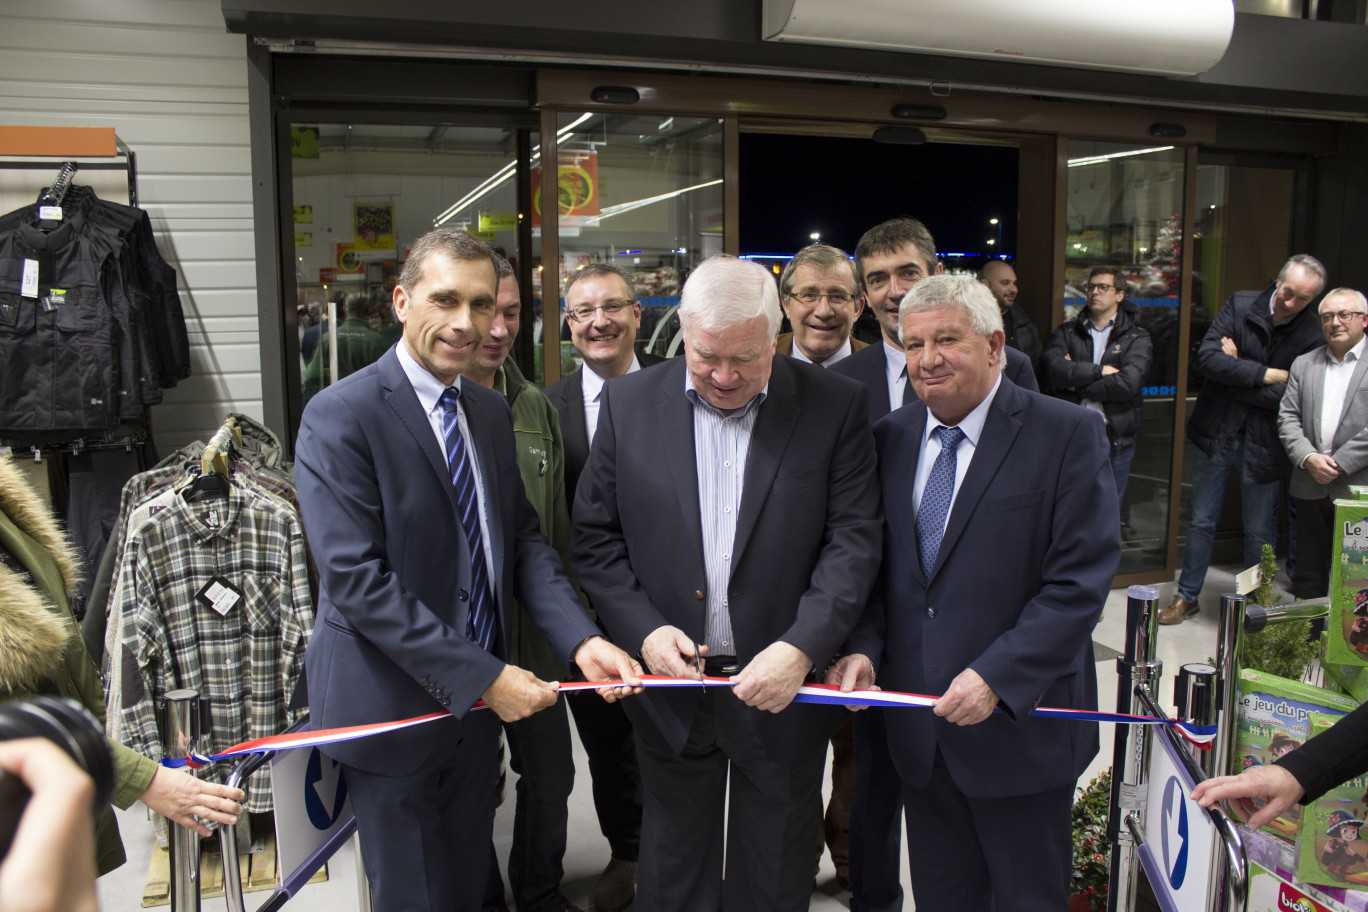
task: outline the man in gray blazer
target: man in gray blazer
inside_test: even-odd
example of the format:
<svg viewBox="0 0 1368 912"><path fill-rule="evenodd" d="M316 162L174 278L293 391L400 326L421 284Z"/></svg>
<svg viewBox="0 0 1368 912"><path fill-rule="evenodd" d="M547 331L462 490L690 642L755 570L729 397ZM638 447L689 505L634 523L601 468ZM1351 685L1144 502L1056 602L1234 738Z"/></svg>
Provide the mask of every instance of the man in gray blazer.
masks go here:
<svg viewBox="0 0 1368 912"><path fill-rule="evenodd" d="M1335 499L1349 497L1348 485L1368 483L1368 367L1364 360L1367 301L1361 292L1341 287L1324 296L1319 309L1322 332L1328 344L1300 356L1292 363L1278 418L1279 437L1294 466L1290 491L1296 502L1298 550L1292 593L1299 599L1325 596L1328 590Z"/></svg>

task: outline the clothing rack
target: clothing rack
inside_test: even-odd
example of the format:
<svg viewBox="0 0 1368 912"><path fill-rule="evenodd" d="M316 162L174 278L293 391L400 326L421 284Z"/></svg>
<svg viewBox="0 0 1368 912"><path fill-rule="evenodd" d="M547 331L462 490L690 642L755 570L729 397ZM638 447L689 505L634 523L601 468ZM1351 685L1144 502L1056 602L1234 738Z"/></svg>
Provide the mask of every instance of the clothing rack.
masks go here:
<svg viewBox="0 0 1368 912"><path fill-rule="evenodd" d="M208 442L201 457L201 475L218 474L226 477L229 473L229 458L234 449L241 446L242 442L241 430L238 426L236 418L230 416Z"/></svg>
<svg viewBox="0 0 1368 912"><path fill-rule="evenodd" d="M71 171L92 172L110 171L126 173L126 201L111 193L111 186L102 186L94 181L96 191L105 198L132 206L138 206L136 154L109 128L44 128L0 127L0 172L47 171L57 167L61 170L51 186L54 190L69 166ZM15 200L0 200L0 207L6 211L31 202L41 185L34 186L32 181L23 181L25 185L32 187L26 198ZM71 178L69 174L61 192L63 196ZM25 192L12 185L4 189Z"/></svg>

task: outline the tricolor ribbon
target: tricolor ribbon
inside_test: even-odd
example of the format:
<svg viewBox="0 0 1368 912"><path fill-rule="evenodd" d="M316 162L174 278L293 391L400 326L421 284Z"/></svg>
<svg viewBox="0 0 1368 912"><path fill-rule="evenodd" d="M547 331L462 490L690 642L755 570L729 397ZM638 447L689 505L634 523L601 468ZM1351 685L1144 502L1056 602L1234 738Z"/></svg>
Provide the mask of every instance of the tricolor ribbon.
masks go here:
<svg viewBox="0 0 1368 912"><path fill-rule="evenodd" d="M449 717L445 710L403 720L270 736L245 741L213 755L192 754L187 758L164 758L163 766L198 768L235 757L337 743L388 733ZM793 702L886 708L933 707L938 699L934 696L878 690L854 690L843 693L836 685L813 684L801 686ZM1170 724L1188 741L1202 750L1210 750L1217 731L1217 726L1204 726L1140 715L1091 711L1063 708L1038 707L1031 713L1032 717L1125 724L1152 725ZM726 677L685 678L650 675L641 675L643 686L651 688L687 687L731 687L734 681ZM614 682L575 682L558 684L559 693L568 693L622 686ZM471 709L488 708L480 700Z"/></svg>

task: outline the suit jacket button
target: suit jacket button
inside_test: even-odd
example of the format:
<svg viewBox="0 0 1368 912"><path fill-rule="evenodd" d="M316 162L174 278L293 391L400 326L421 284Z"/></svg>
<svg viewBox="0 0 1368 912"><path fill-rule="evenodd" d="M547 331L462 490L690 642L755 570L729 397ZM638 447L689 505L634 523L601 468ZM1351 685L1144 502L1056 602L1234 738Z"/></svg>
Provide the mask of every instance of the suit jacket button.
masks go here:
<svg viewBox="0 0 1368 912"><path fill-rule="evenodd" d="M702 590L696 590L694 594L696 599L701 600L705 598L704 594Z"/></svg>
<svg viewBox="0 0 1368 912"><path fill-rule="evenodd" d="M926 616L931 619L934 619L936 616L936 610L932 607L928 607L926 610Z"/></svg>
<svg viewBox="0 0 1368 912"><path fill-rule="evenodd" d="M459 600L464 601L468 600L469 594L467 588L459 588L457 595Z"/></svg>

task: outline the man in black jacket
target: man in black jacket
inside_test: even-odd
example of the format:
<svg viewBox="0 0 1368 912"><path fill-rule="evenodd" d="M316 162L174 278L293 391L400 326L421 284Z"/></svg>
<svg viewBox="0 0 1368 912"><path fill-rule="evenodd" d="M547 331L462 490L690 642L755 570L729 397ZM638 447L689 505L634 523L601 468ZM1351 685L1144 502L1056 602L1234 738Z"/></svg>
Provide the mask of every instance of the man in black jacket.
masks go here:
<svg viewBox="0 0 1368 912"><path fill-rule="evenodd" d="M1291 474L1291 464L1277 434L1277 413L1293 359L1323 343L1316 311L1308 306L1324 290L1328 276L1322 263L1305 254L1290 257L1275 282L1262 292L1242 291L1234 293L1217 313L1198 350L1198 365L1204 381L1188 423L1188 437L1195 445L1192 470L1191 515L1178 591L1159 615L1160 624L1176 624L1199 612L1198 601L1208 567L1215 528L1220 516L1227 479L1232 469L1240 472L1245 568L1260 562L1262 544L1275 542L1275 507L1284 482Z"/></svg>
<svg viewBox="0 0 1368 912"><path fill-rule="evenodd" d="M1138 309L1123 303L1126 285L1124 276L1109 265L1092 268L1086 288L1087 305L1074 321L1067 321L1058 327L1041 355L1041 369L1055 395L1098 412L1104 416L1110 449L1109 457L1119 504L1123 499L1141 420L1142 402L1141 390L1153 359L1153 346L1149 334L1140 324Z"/></svg>
<svg viewBox="0 0 1368 912"><path fill-rule="evenodd" d="M1034 323L1022 307L1015 303L1018 294L1017 277L1014 268L1003 260L991 259L981 268L978 278L990 290L997 301L1002 314L1007 346L1022 352L1030 359L1033 369L1039 361L1042 351L1040 335Z"/></svg>

